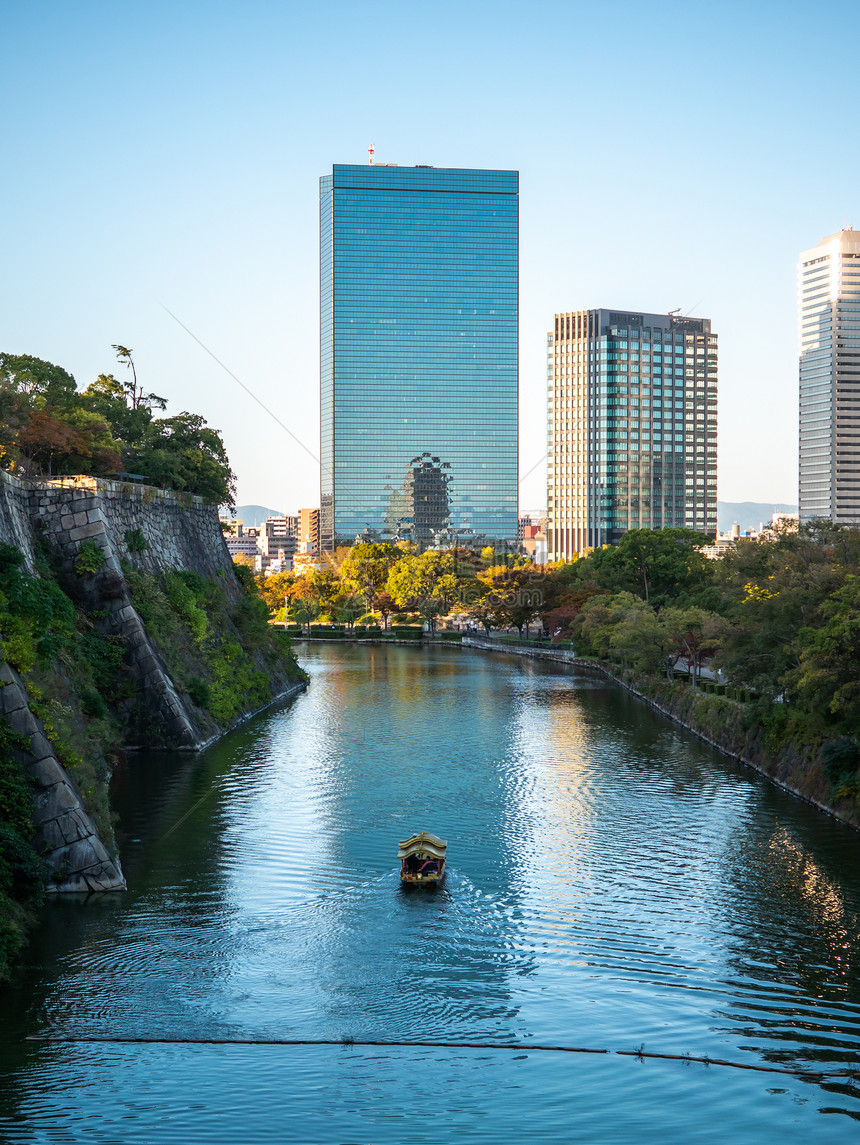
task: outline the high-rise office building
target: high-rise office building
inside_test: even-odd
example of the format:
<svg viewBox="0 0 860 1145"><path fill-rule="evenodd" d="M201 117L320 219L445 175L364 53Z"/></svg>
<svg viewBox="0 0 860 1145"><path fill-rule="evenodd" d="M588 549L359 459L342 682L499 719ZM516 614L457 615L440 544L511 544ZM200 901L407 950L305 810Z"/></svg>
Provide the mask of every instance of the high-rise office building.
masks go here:
<svg viewBox="0 0 860 1145"><path fill-rule="evenodd" d="M709 320L667 315L596 309L557 314L548 337L548 559L567 559L592 547L617 542L629 528L686 527L715 535L717 522L716 488L718 343Z"/></svg>
<svg viewBox="0 0 860 1145"><path fill-rule="evenodd" d="M853 525L860 523L860 233L848 228L822 239L817 246L801 254L799 270L800 311L799 416L799 511L801 524L818 517Z"/></svg>
<svg viewBox="0 0 860 1145"><path fill-rule="evenodd" d="M516 172L368 165L337 165L320 180L321 260L321 547L326 550L361 539L386 540L409 539L423 547L517 541L518 331L518 176Z"/></svg>

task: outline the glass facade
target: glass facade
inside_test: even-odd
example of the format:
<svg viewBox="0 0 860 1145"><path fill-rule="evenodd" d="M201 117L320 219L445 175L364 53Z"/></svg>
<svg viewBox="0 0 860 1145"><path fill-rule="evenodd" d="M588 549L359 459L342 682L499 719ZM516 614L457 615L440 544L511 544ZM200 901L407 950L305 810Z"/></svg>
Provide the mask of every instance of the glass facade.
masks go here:
<svg viewBox="0 0 860 1145"><path fill-rule="evenodd" d="M518 176L516 172L338 164L320 182L321 328L321 546L327 550L362 539L415 541L422 547L517 541L518 327Z"/></svg>
<svg viewBox="0 0 860 1145"><path fill-rule="evenodd" d="M823 239L817 246L801 255L800 271L799 455L799 513L802 524L819 517L850 525L860 524L860 233L847 229Z"/></svg>
<svg viewBox="0 0 860 1145"><path fill-rule="evenodd" d="M568 559L593 547L617 542L628 529L682 527L715 535L717 524L717 340L709 320L598 309L557 314L547 338L548 418L548 508L547 535L550 560Z"/></svg>

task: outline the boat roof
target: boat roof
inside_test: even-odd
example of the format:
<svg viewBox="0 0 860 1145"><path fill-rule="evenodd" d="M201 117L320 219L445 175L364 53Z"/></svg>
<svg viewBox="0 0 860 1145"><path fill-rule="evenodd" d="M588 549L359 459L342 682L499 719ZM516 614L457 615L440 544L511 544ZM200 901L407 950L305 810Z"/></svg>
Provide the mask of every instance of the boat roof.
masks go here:
<svg viewBox="0 0 860 1145"><path fill-rule="evenodd" d="M428 832L423 831L412 835L407 839L399 842L398 858L404 858L418 851L424 851L438 858L444 858L447 842Z"/></svg>

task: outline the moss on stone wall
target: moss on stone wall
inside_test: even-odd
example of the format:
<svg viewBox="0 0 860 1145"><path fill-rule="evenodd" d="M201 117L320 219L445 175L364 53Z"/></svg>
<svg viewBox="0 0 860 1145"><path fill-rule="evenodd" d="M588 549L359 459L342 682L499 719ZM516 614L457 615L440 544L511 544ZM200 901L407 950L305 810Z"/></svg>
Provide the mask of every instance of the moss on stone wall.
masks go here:
<svg viewBox="0 0 860 1145"><path fill-rule="evenodd" d="M177 690L195 706L197 719L205 733L212 734L229 726L240 716L264 706L289 685L306 679L295 660L288 638L268 625L268 610L250 582L237 596L219 578L209 579L194 572L169 570L157 577L138 568L126 567L125 574L132 601L158 651Z"/></svg>

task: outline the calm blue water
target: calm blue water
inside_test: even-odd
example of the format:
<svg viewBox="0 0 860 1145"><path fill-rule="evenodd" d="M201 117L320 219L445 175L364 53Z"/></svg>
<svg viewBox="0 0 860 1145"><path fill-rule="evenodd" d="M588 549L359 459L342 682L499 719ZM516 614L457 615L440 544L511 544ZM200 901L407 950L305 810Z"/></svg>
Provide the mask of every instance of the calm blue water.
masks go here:
<svg viewBox="0 0 860 1145"><path fill-rule="evenodd" d="M0 1140L11 1142L269 1142L400 1143L416 1131L441 1141L508 1142L846 1142L858 1134L860 1083L621 1056L636 1049L806 1070L860 1068L859 837L702 746L614 689L553 667L465 650L314 647L303 654L313 678L308 692L195 758L139 757L115 778L128 894L51 904L14 986L2 992ZM396 840L425 827L449 840L449 877L441 893L403 893L397 879ZM412 1040L489 1043L489 1049L187 1043L194 1039ZM536 1050L547 1043L612 1051L599 1056ZM74 1041L81 1038L164 1038L165 1044Z"/></svg>

